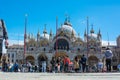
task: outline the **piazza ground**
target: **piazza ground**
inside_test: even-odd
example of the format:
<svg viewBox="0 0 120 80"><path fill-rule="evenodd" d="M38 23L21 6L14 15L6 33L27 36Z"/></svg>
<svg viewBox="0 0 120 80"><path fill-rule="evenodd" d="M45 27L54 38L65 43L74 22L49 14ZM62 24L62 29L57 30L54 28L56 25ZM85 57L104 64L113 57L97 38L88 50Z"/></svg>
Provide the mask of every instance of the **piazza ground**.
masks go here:
<svg viewBox="0 0 120 80"><path fill-rule="evenodd" d="M120 80L120 73L11 73L7 72L9 73L0 72L0 80Z"/></svg>

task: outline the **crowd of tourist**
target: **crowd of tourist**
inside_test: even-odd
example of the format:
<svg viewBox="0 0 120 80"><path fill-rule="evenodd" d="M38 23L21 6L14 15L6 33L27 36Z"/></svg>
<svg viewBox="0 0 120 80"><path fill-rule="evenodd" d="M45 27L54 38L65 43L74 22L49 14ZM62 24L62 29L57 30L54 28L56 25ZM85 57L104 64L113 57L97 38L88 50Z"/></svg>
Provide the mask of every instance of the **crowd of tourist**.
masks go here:
<svg viewBox="0 0 120 80"><path fill-rule="evenodd" d="M27 62L24 64L18 64L18 62L12 63L8 61L8 63L4 62L3 61L2 67L2 71L7 72L48 72L61 73L76 72L76 73L83 72L103 72L108 71L106 72L111 72L111 60L113 56L112 52L111 52L108 47L105 54L106 60L106 68L105 68L102 60L100 59L97 64L95 64L91 66L87 64L87 59L85 55L83 54L81 58L78 58L77 55L73 61L70 61L70 58L68 56L56 57L52 57L52 59L49 64L48 64L46 60L43 59L38 65L33 65L29 62Z"/></svg>
<svg viewBox="0 0 120 80"><path fill-rule="evenodd" d="M50 65L48 65L46 61L40 61L42 62L38 65L33 65L29 62L26 62L26 64L18 64L18 62L13 63L8 61L7 64L5 61L2 66L2 71L7 72L48 72L61 73L74 72L78 73L79 72L88 72L90 71L89 66L88 67L86 63L87 61L87 60L84 54L81 58L75 57L74 61L70 61L70 58L68 56L60 57L53 57L51 61L50 60ZM101 67L101 70L103 66L102 62L99 62L98 65L95 66L93 70L96 71L100 69Z"/></svg>

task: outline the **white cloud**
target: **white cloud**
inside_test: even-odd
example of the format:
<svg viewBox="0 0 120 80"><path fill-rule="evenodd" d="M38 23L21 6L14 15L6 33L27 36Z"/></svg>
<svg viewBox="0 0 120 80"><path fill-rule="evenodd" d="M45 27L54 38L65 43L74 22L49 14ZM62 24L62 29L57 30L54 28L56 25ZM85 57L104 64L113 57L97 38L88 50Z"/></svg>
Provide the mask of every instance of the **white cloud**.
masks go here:
<svg viewBox="0 0 120 80"><path fill-rule="evenodd" d="M116 44L117 46L116 42L117 41L109 41L109 45L115 46ZM102 40L102 44L103 46L107 46L108 45L108 41Z"/></svg>
<svg viewBox="0 0 120 80"><path fill-rule="evenodd" d="M8 43L9 41L9 46L16 44L23 45L24 43L24 41L20 40L9 40Z"/></svg>
<svg viewBox="0 0 120 80"><path fill-rule="evenodd" d="M10 36L15 36L24 37L24 34L12 33L7 34Z"/></svg>

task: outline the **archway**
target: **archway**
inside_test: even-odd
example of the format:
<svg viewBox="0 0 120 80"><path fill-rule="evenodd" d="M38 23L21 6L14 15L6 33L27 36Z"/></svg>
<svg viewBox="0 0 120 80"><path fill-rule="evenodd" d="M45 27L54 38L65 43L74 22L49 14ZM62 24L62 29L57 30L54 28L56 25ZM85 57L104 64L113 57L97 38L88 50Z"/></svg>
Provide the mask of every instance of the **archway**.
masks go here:
<svg viewBox="0 0 120 80"><path fill-rule="evenodd" d="M35 64L35 60L33 56L27 56L26 59L26 61L31 63L33 66Z"/></svg>
<svg viewBox="0 0 120 80"><path fill-rule="evenodd" d="M42 72L43 61L45 63L44 66L45 64L47 68L48 62L48 57L44 54L43 53L38 56L38 60L39 72Z"/></svg>
<svg viewBox="0 0 120 80"><path fill-rule="evenodd" d="M64 50L69 50L69 44L67 40L63 39L58 39L57 42L57 49ZM56 51L56 41L54 44L54 48Z"/></svg>
<svg viewBox="0 0 120 80"><path fill-rule="evenodd" d="M92 66L98 63L98 58L95 56L91 56L88 58L88 62L90 66Z"/></svg>
<svg viewBox="0 0 120 80"><path fill-rule="evenodd" d="M40 54L38 57L38 61L47 61L48 59L46 55L44 54Z"/></svg>

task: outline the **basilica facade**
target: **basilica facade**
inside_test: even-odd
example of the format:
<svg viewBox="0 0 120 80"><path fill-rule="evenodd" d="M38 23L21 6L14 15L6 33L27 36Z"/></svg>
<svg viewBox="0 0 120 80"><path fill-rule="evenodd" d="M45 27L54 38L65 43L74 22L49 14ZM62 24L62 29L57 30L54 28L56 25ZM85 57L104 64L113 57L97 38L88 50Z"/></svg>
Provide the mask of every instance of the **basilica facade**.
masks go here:
<svg viewBox="0 0 120 80"><path fill-rule="evenodd" d="M91 29L88 35L86 30L85 29L84 35L84 39L82 39L80 34L75 34L77 33L74 29L71 23L68 19L65 19L64 24L59 27L56 32L56 36L55 34L54 36L51 29L50 33L47 33L46 26L44 29L42 34L38 31L36 40L32 34L27 34L25 42L26 46L25 51L25 55L24 52L24 46L22 45L17 45L9 46L8 50L7 51L8 57L10 61L15 62L17 60L18 62L22 62L23 60L24 59L34 65L39 65L40 61L45 60L46 60L48 65L49 65L52 58L53 57L61 57L68 56L72 62L77 55L79 59L83 54L86 56L87 60L87 64L91 66L98 63L99 60L102 60L104 63L104 52L106 48L105 49L102 45L102 37L100 29L96 34L93 28L93 26Z"/></svg>

